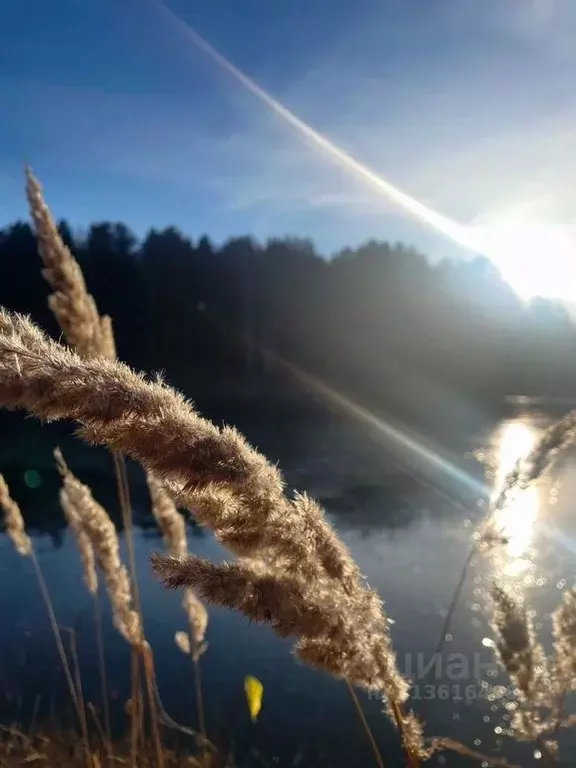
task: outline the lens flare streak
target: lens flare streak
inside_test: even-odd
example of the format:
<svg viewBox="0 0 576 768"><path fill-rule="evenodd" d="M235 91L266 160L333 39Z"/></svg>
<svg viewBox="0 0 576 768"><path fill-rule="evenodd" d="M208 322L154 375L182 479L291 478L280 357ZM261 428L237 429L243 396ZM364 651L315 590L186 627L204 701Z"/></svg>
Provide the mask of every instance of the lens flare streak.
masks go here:
<svg viewBox="0 0 576 768"><path fill-rule="evenodd" d="M422 223L439 232L463 247L476 250L479 243L472 230L435 211L404 192L354 158L331 140L298 117L282 103L276 99L211 45L192 27L177 15L161 0L149 0L153 5L188 39L200 50L275 113L321 151L336 164L370 185L373 189L395 203Z"/></svg>

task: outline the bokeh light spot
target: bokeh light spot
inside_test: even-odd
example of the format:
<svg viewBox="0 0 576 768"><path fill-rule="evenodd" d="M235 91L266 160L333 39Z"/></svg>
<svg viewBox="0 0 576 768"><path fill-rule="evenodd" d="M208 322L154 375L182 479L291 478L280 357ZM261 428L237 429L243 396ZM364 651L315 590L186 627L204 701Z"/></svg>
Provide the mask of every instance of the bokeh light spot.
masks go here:
<svg viewBox="0 0 576 768"><path fill-rule="evenodd" d="M38 488L42 483L42 479L40 474L37 470L31 469L27 469L24 473L24 481L27 487L34 489Z"/></svg>

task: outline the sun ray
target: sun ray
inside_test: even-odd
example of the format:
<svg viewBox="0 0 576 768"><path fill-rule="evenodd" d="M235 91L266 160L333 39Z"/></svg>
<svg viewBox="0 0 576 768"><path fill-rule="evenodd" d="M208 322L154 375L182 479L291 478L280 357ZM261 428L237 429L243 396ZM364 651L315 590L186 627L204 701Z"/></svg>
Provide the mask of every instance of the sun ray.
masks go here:
<svg viewBox="0 0 576 768"><path fill-rule="evenodd" d="M477 244L473 231L418 201L353 157L327 137L302 120L237 67L209 43L191 26L177 15L161 0L149 0L181 33L225 71L275 113L325 154L330 159L338 165L370 185L373 189L395 203L422 223L439 232L465 248L475 249Z"/></svg>

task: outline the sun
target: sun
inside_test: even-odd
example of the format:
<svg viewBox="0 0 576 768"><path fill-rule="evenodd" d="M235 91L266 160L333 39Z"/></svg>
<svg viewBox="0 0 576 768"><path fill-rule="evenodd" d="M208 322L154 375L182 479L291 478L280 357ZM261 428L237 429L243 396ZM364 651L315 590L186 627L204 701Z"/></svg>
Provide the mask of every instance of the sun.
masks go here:
<svg viewBox="0 0 576 768"><path fill-rule="evenodd" d="M478 250L490 258L499 269L503 277L522 298L529 299L537 296L572 302L576 301L576 230L560 224L515 217L507 217L471 227L478 244Z"/></svg>

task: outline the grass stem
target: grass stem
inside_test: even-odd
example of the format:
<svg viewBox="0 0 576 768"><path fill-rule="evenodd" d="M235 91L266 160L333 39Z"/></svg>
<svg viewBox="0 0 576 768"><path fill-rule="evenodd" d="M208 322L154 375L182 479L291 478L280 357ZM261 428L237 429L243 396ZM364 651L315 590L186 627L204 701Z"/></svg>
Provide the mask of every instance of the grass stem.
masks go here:
<svg viewBox="0 0 576 768"><path fill-rule="evenodd" d="M371 747L378 768L385 768L384 764L377 745L364 713L357 695L353 687L347 679L346 684L359 718Z"/></svg>
<svg viewBox="0 0 576 768"><path fill-rule="evenodd" d="M79 720L86 751L87 765L90 767L88 752L89 747L87 721L85 710L80 700L78 691L76 690L67 656L64 648L60 631L56 618L51 598L37 557L33 547L30 554L42 597L48 614L49 620L68 687Z"/></svg>

